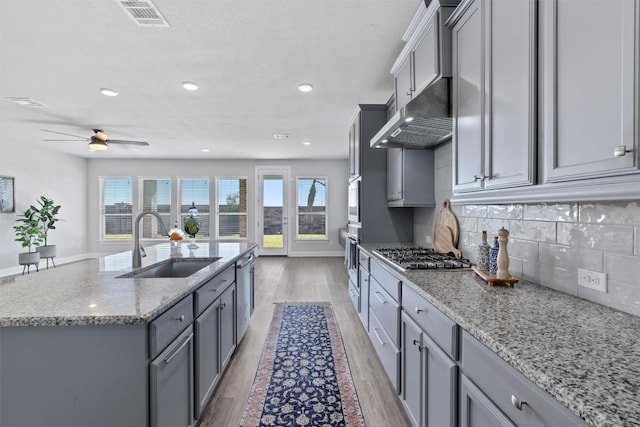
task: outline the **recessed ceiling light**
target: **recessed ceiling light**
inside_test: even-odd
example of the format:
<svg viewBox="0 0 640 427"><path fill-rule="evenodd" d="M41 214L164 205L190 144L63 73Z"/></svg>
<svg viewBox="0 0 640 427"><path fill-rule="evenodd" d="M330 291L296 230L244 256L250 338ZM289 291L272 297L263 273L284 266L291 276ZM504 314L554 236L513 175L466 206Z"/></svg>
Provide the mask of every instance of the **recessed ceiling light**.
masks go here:
<svg viewBox="0 0 640 427"><path fill-rule="evenodd" d="M302 83L298 85L298 87L299 91L304 92L309 92L313 90L313 85L309 83Z"/></svg>
<svg viewBox="0 0 640 427"><path fill-rule="evenodd" d="M113 97L117 96L119 94L117 91L107 88L100 88L100 91L103 95Z"/></svg>
<svg viewBox="0 0 640 427"><path fill-rule="evenodd" d="M207 153L205 152L210 152L210 149L206 148L204 148L200 151Z"/></svg>
<svg viewBox="0 0 640 427"><path fill-rule="evenodd" d="M189 91L195 91L199 89L199 85L196 83L187 81L183 81L182 84L183 88Z"/></svg>
<svg viewBox="0 0 640 427"><path fill-rule="evenodd" d="M285 140L289 139L290 135L291 134L285 133L274 133L274 135L273 136L275 140Z"/></svg>
<svg viewBox="0 0 640 427"><path fill-rule="evenodd" d="M304 143L303 144L307 146L311 145L311 141L306 140L302 142Z"/></svg>

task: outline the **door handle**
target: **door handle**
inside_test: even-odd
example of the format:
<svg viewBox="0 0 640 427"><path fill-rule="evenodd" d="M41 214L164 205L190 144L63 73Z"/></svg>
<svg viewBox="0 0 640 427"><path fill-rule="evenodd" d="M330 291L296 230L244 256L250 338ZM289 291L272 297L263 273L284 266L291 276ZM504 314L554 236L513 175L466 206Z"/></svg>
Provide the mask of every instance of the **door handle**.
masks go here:
<svg viewBox="0 0 640 427"><path fill-rule="evenodd" d="M185 337L185 338L178 348L172 352L169 356L164 359L165 364L169 364L175 357L188 343L191 339L192 339L193 335L192 333Z"/></svg>

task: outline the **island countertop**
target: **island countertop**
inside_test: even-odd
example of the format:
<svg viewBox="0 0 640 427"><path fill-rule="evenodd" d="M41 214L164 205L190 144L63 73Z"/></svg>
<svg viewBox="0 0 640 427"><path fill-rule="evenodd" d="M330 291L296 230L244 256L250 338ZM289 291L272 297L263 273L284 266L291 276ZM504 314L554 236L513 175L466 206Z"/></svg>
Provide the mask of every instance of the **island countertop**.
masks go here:
<svg viewBox="0 0 640 427"><path fill-rule="evenodd" d="M197 243L197 248L189 249L186 242L176 245L166 243L145 247L147 256L142 259L142 268L173 258L221 258L186 278L141 278L117 277L132 272L130 251L75 262L23 276L0 277L0 327L21 326L106 325L147 323L248 252L257 246L252 242L233 242L212 241Z"/></svg>
<svg viewBox="0 0 640 427"><path fill-rule="evenodd" d="M376 254L372 256L404 278L404 282L531 381L553 396L589 425L599 427L640 426L640 318L629 314L526 281L521 281L512 288L504 286L489 286L470 270L411 270L402 272ZM381 245L365 244L360 246L370 252Z"/></svg>

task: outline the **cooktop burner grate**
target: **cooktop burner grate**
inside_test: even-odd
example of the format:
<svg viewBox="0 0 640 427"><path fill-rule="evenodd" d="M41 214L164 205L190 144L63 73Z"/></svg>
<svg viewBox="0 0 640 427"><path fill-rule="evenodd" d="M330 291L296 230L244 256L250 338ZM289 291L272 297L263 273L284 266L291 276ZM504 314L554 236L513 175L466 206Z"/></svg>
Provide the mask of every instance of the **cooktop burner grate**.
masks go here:
<svg viewBox="0 0 640 427"><path fill-rule="evenodd" d="M449 269L470 268L472 264L469 260L464 258L458 259L452 254L443 254L436 252L433 248L411 247L395 247L391 248L382 248L374 249L373 252L404 269L412 270L417 269Z"/></svg>

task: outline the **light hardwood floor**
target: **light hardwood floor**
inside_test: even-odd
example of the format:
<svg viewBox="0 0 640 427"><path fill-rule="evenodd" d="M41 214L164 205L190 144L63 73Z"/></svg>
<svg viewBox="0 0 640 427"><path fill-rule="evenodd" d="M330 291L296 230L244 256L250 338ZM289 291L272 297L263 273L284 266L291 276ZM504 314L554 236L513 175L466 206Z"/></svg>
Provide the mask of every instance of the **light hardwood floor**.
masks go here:
<svg viewBox="0 0 640 427"><path fill-rule="evenodd" d="M274 302L320 301L330 301L338 322L347 354L350 368L367 426L372 427L407 427L411 425L403 410L401 403L385 373L372 345L348 296L348 279L342 258L307 258L261 257L256 259L255 280L255 309L248 331L238 347L229 367L203 417L199 427L227 427L238 426L255 373L272 315Z"/></svg>

